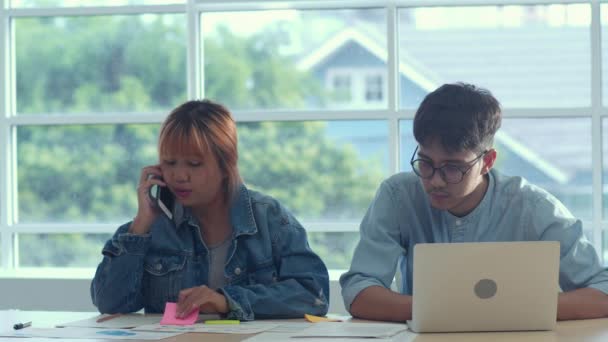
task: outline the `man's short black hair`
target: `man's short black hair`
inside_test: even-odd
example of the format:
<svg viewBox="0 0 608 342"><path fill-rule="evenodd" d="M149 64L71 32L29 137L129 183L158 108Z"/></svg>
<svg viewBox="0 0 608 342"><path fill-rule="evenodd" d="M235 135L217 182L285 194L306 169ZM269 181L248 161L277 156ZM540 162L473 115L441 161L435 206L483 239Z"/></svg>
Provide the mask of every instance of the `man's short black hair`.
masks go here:
<svg viewBox="0 0 608 342"><path fill-rule="evenodd" d="M426 96L416 112L413 125L414 136L419 144L425 144L437 139L445 150L449 152L456 152L468 150L479 153L492 147L494 135L501 125L501 111L500 104L488 90L464 83L456 83L454 84L445 84Z"/></svg>

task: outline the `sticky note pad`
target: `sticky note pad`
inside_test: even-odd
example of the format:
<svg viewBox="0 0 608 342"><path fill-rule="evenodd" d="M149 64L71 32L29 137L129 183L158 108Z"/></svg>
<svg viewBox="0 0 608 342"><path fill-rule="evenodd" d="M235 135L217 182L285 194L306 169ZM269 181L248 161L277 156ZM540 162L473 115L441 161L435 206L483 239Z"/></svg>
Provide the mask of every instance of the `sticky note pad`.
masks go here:
<svg viewBox="0 0 608 342"><path fill-rule="evenodd" d="M197 320L199 315L199 310L197 309L194 310L185 317L183 318L177 318L176 315L177 304L172 302L167 302L165 308L162 320L161 320L160 324L165 325L190 325L194 324Z"/></svg>
<svg viewBox="0 0 608 342"><path fill-rule="evenodd" d="M330 318L325 317L315 316L316 315L305 314L305 319L309 322L315 323L322 322L340 322L343 320Z"/></svg>

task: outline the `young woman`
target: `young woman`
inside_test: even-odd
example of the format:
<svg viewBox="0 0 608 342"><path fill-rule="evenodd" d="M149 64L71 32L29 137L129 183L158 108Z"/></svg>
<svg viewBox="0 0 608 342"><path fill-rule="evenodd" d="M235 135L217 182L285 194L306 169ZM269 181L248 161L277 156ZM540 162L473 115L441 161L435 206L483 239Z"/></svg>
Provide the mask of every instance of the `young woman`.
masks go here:
<svg viewBox="0 0 608 342"><path fill-rule="evenodd" d="M328 310L329 290L328 272L323 262L309 247L305 230L286 208L270 197L248 189L242 182L237 165L237 135L235 123L230 113L224 106L207 100L186 102L174 110L163 123L159 138L159 165L147 166L142 170L137 191L139 209L133 221L121 226L103 249L103 257L91 285L92 300L101 313L121 313L134 312L144 308L147 313L162 313L166 302L177 302L177 317L184 316L196 309L206 313L221 313L232 319L279 318L301 317L306 313L323 316ZM171 218L161 212L149 195L150 188L155 185L168 189L174 198Z"/></svg>

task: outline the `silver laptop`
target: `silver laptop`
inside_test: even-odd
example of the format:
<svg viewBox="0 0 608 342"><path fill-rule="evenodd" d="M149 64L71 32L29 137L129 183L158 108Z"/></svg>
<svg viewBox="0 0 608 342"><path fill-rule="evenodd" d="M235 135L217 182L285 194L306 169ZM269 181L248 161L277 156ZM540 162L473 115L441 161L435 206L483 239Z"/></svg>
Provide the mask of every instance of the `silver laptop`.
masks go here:
<svg viewBox="0 0 608 342"><path fill-rule="evenodd" d="M485 331L543 330L553 330L556 324L557 306L559 288L558 275L560 255L559 243L554 241L540 242L497 242L417 244L414 248L412 321L408 321L410 329L416 332L462 332Z"/></svg>

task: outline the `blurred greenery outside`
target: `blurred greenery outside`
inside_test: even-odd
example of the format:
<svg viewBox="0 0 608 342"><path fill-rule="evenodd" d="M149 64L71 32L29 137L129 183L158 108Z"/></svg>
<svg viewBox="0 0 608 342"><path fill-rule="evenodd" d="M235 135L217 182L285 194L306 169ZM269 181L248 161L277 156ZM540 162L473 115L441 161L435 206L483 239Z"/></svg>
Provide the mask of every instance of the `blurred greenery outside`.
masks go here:
<svg viewBox="0 0 608 342"><path fill-rule="evenodd" d="M167 111L186 100L186 21L184 15L21 18L15 20L17 107L18 115L98 113L117 112ZM141 167L157 162L156 143L159 124L131 125L115 125L19 126L17 132L18 166L18 221L23 223L122 223L131 219L136 211L136 184ZM338 222L360 220L386 171L380 152L371 156L362 156L352 144L330 138L325 131L327 122L259 122L238 124L240 169L247 186L275 197L301 220ZM205 39L205 96L219 101L231 108L304 108L309 98L321 105L335 94L323 93L322 84L312 76L297 70L293 56L280 53L281 40L287 39L279 24L245 38L234 34L225 26ZM109 234L22 234L18 236L19 265L23 266L94 267L101 259L101 249ZM358 232L343 233L309 232L311 246L333 270L347 268L358 237Z"/></svg>

